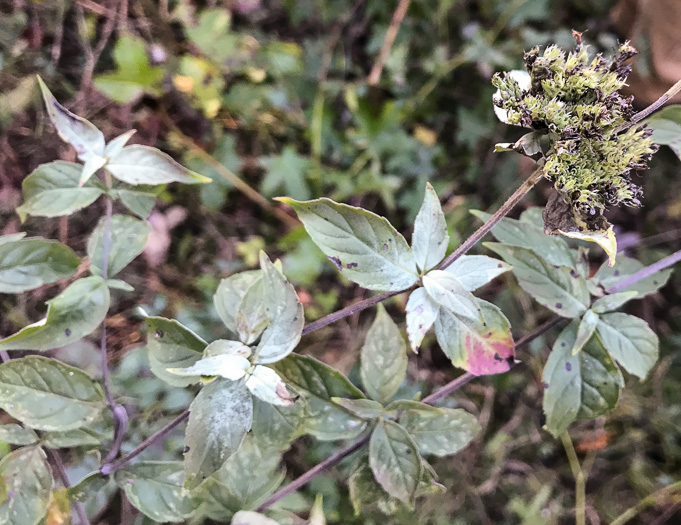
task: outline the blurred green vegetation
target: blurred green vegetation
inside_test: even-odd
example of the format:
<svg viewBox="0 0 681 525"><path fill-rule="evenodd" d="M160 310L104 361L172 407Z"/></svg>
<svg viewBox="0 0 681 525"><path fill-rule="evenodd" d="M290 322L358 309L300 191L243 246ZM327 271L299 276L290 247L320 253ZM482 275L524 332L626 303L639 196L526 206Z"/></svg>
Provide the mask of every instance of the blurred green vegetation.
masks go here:
<svg viewBox="0 0 681 525"><path fill-rule="evenodd" d="M168 412L185 408L192 397L181 389L170 388L150 374L141 345L140 321L131 307L141 302L149 315L168 314L207 338L219 336L220 324L210 300L220 278L256 265L259 248L282 258L286 273L299 291L310 321L361 298L359 288L348 284L272 197L285 194L300 200L325 196L382 213L407 235L429 180L442 198L454 247L477 225L469 209L494 210L533 168L514 154L493 154L494 143L515 140L523 133L497 122L491 104L493 72L521 67L523 50L548 43L572 45L571 28L586 32L583 38L598 51L612 51L618 39L607 19L613 0L412 0L377 86L365 82L380 50L397 2L384 0L235 0L196 2L188 0L106 2L57 0L0 3L0 233L11 233L21 226L16 213L22 179L42 161L73 156L55 135L41 109L34 75L39 73L60 100L96 124L110 138L132 127L139 131L130 141L160 147L214 182L201 188L167 188L152 218L160 243L167 241L160 260L136 261L124 278L142 292L132 299L120 298L112 324L117 391L138 406L128 449L168 421ZM504 376L478 379L447 400L446 406L466 408L480 419L484 435L457 456L434 462L446 493L420 499L415 511L386 518L374 509L354 518L344 481L350 462L315 479L305 490L282 501L276 508L306 514L320 493L329 524L557 524L574 522L574 478L561 443L542 430L540 374L556 332L549 332L519 354L522 363ZM574 425L570 431L579 457L590 467L586 486L588 523L607 523L654 492L681 478L681 304L678 300L681 280L677 274L662 292L630 305L628 311L647 320L661 338L662 359L644 383L630 377L618 407L611 415ZM681 219L677 158L663 149L643 177L644 208L617 210L610 217L627 252L648 264L680 248ZM314 355L358 379L355 366L361 340L373 313L352 317L303 340L299 351ZM502 307L519 339L550 316L507 276L482 290L482 297ZM410 357L408 390L427 393L456 375L430 337L419 355ZM97 215L84 210L71 221L29 219L23 228L81 249ZM296 476L334 452L338 444L319 443L308 437L296 442L285 456L289 476ZM0 332L8 335L40 311L49 288L18 304L0 296ZM681 518L681 496L661 494L630 523L677 523ZM147 455L151 460L180 458L183 438L179 432ZM119 502L106 503L105 490L87 504L101 510L104 522L117 523ZM95 360L86 346L68 358L81 367ZM523 206L545 204L544 187L540 186ZM386 306L399 318L406 298L398 297ZM592 248L590 258L594 272L603 257Z"/></svg>

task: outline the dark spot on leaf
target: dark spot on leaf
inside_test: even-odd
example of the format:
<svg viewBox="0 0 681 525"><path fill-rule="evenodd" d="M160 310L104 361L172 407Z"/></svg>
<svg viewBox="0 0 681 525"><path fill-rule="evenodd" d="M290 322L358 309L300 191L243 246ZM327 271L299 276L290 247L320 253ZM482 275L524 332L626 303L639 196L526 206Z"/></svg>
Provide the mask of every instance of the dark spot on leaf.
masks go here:
<svg viewBox="0 0 681 525"><path fill-rule="evenodd" d="M500 268L504 267L503 266L500 262L497 267Z"/></svg>
<svg viewBox="0 0 681 525"><path fill-rule="evenodd" d="M614 272L614 276L618 276L620 275L620 271L619 270L615 270Z"/></svg>
<svg viewBox="0 0 681 525"><path fill-rule="evenodd" d="M72 332L71 331L69 328L66 328L64 332L67 337L70 337Z"/></svg>
<svg viewBox="0 0 681 525"><path fill-rule="evenodd" d="M342 271L343 268L341 260L337 257L333 256L327 256L327 260L328 259L336 266L339 271Z"/></svg>
<svg viewBox="0 0 681 525"><path fill-rule="evenodd" d="M545 382L544 385L544 389L548 389L549 388L549 384Z"/></svg>
<svg viewBox="0 0 681 525"><path fill-rule="evenodd" d="M579 276L579 275L574 269L570 271L570 273L571 277L576 278L580 277Z"/></svg>
<svg viewBox="0 0 681 525"><path fill-rule="evenodd" d="M566 345L565 341L564 343L563 341L561 344L561 347L565 347Z"/></svg>
<svg viewBox="0 0 681 525"><path fill-rule="evenodd" d="M411 449L406 449L405 452L408 456L409 455L412 453Z"/></svg>
<svg viewBox="0 0 681 525"><path fill-rule="evenodd" d="M183 453L186 454L190 451L190 447L189 446L185 446L183 450Z"/></svg>
<svg viewBox="0 0 681 525"><path fill-rule="evenodd" d="M571 363L567 362L565 365L565 367L566 371L570 372L572 370L572 366Z"/></svg>
<svg viewBox="0 0 681 525"><path fill-rule="evenodd" d="M353 263L349 263L345 266L349 269L358 267L358 263L352 262Z"/></svg>
<svg viewBox="0 0 681 525"><path fill-rule="evenodd" d="M383 249L388 249L388 244L384 244L383 247Z"/></svg>
<svg viewBox="0 0 681 525"><path fill-rule="evenodd" d="M497 353L495 353L494 356L493 356L496 361L501 361L504 359Z"/></svg>
<svg viewBox="0 0 681 525"><path fill-rule="evenodd" d="M562 303L559 302L555 304L555 307L559 309L562 308Z"/></svg>
<svg viewBox="0 0 681 525"><path fill-rule="evenodd" d="M164 334L162 330L158 329L157 329L155 333L155 336L158 338L163 338Z"/></svg>
<svg viewBox="0 0 681 525"><path fill-rule="evenodd" d="M656 279L655 281L654 279L653 284L657 286L658 285L658 281Z"/></svg>

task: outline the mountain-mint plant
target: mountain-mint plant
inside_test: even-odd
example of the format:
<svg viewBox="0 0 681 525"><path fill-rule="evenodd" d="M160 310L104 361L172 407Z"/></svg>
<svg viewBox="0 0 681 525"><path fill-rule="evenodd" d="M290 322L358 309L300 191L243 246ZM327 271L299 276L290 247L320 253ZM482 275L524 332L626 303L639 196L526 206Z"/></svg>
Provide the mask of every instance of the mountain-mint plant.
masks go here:
<svg viewBox="0 0 681 525"><path fill-rule="evenodd" d="M556 339L543 372L546 430L558 437L575 421L604 414L615 406L624 383L622 370L644 379L658 358L658 338L643 320L615 310L664 286L671 271L648 272L639 261L620 256L614 269L607 262L591 277L585 248L571 246L564 237L546 236L558 212L559 231L602 241L609 228L602 214L608 204L639 205L640 190L630 182L631 170L643 167L655 149L646 130L632 125L631 102L617 94L626 77L630 47L623 45L614 59L589 58L581 44L569 55L554 46L525 55L530 77L524 86L517 75L496 76L497 110L506 121L536 129L511 147L540 160L539 170L493 215L475 212L486 223L449 256L450 237L438 196L429 184L415 222L410 244L386 219L366 210L323 198L307 201L279 198L296 212L313 241L342 275L365 289L383 292L306 326L301 301L279 264L260 252L260 269L236 273L222 280L214 295L214 309L225 326L221 338L208 342L176 320L146 315L148 366L155 377L192 398L189 408L142 442L140 427L128 428L128 410L116 399L107 361L106 318L113 302L133 287L116 276L144 250L151 228L147 220L161 185L173 182L200 183L210 180L185 168L155 148L127 144L133 130L108 142L94 125L63 108L40 80L48 114L60 136L74 147L82 164L58 161L39 166L23 183L24 204L17 209L20 216L65 217L104 198L106 211L88 239L86 260L58 242L16 234L0 237L0 292L16 294L68 279L63 291L48 301L47 316L0 341L0 407L17 422L0 426L0 440L17 447L0 461L0 523L38 525L58 501L72 504L82 524L89 521L83 502L121 489L131 504L153 521L202 523L207 519L240 523L277 523L258 514L322 470L311 471L275 494L285 476L280 465L283 452L303 434L321 441L357 440L324 463L324 469L357 450L347 481L355 513L374 505L387 514L414 507L417 497L444 490L427 458L456 454L482 431L478 421L463 409L432 406L474 376L505 373L515 364L516 346L509 321L499 307L475 296L475 290L511 270L521 288L556 316L551 325L568 322ZM376 305L378 310L362 344L358 386L333 367L296 351L302 336L343 317ZM409 348L417 354L431 328L443 353L466 374L425 398L405 394ZM38 355L92 335L99 328L103 381L54 358ZM518 220L503 218L539 179L538 174L552 181L558 195L546 210L527 209ZM174 451L183 461L138 460L138 456L187 420L183 447ZM98 466L72 488L53 449L76 448L85 468L97 456ZM402 292L409 293L403 329L379 302ZM497 240L484 245L502 259L466 253L490 230ZM523 345L538 336L539 332L523 338ZM53 474L65 488L56 489ZM319 516L320 503L311 512Z"/></svg>

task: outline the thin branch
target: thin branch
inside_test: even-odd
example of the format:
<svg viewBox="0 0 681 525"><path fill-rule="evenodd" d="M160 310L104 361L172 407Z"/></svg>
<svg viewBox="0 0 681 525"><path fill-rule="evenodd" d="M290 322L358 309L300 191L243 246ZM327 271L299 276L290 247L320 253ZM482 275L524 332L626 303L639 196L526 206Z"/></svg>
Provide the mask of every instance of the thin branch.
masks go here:
<svg viewBox="0 0 681 525"><path fill-rule="evenodd" d="M606 290L607 293L611 294L621 291L638 282L660 271L681 261L681 250L679 250L657 262L641 269L641 270L625 277Z"/></svg>
<svg viewBox="0 0 681 525"><path fill-rule="evenodd" d="M650 115L681 91L681 80L679 80L659 98L649 106L634 115L629 122L627 122L615 128L614 133L617 134L629 128Z"/></svg>
<svg viewBox="0 0 681 525"><path fill-rule="evenodd" d="M63 463L58 453L53 449L47 449L47 453L52 462L58 478L59 478L64 488L68 489L71 486ZM72 504L78 516L80 525L91 525L89 520L82 502L73 499Z"/></svg>
<svg viewBox="0 0 681 525"><path fill-rule="evenodd" d="M647 507L657 504L660 499L673 493L681 490L681 481L677 481L658 490L642 499L634 506L628 509L610 523L613 525L623 525L632 519L643 510Z"/></svg>
<svg viewBox="0 0 681 525"><path fill-rule="evenodd" d="M108 475L112 474L126 465L134 458L150 446L164 437L177 426L189 417L189 409L187 409L167 425L145 440L137 446L134 450L112 463L105 463L100 468L100 473L103 475Z"/></svg>
<svg viewBox="0 0 681 525"><path fill-rule="evenodd" d="M383 68L389 57L391 49L393 45L402 22L405 16L411 0L400 0L392 18L391 23L386 33L384 42L380 50L379 55L372 69L368 78L367 83L372 86L379 83Z"/></svg>
<svg viewBox="0 0 681 525"><path fill-rule="evenodd" d="M573 476L575 480L575 521L576 525L586 525L586 496L585 492L586 486L586 479L571 439L568 432L566 430L560 437L564 447Z"/></svg>

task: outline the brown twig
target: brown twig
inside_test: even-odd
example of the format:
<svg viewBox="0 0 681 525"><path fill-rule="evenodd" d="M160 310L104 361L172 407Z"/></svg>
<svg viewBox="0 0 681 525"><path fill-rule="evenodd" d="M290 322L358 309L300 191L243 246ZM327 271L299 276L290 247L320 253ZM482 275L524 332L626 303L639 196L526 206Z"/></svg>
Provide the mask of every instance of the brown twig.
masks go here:
<svg viewBox="0 0 681 525"><path fill-rule="evenodd" d="M621 291L634 284L660 271L681 261L681 250L679 250L657 262L641 269L641 270L625 277L606 290L607 293L611 294Z"/></svg>
<svg viewBox="0 0 681 525"><path fill-rule="evenodd" d="M384 67L389 57L391 49L393 45L402 22L405 16L411 0L400 0L392 18L391 23L386 33L385 38L377 59L372 69L368 78L367 83L372 86L378 84Z"/></svg>
<svg viewBox="0 0 681 525"><path fill-rule="evenodd" d="M650 115L665 104L668 101L681 91L681 80L679 80L663 94L663 95L650 105L633 116L630 121L623 124L615 128L614 133L617 134L629 128Z"/></svg>

